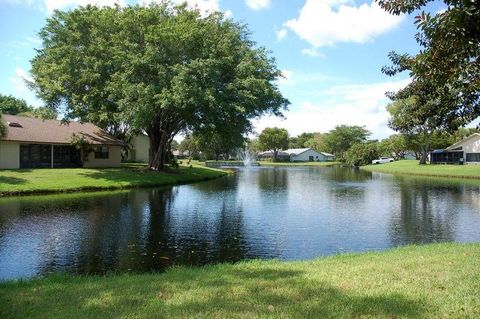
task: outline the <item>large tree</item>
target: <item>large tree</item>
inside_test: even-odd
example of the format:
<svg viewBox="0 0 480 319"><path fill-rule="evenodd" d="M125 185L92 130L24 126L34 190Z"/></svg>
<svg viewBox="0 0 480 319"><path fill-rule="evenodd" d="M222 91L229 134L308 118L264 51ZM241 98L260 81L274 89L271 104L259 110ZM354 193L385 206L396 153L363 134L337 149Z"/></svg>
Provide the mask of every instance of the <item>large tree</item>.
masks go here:
<svg viewBox="0 0 480 319"><path fill-rule="evenodd" d="M108 8L84 7L68 12L55 12L40 33L44 44L32 62L33 86L44 101L52 108L64 108L67 119L77 118L95 123L114 132L125 129L146 131L150 140L150 168L158 170L164 170L168 146L176 134L183 131L211 134L215 132L228 132L228 127L235 124L235 131L247 132L251 130L251 119L267 113L278 115L289 103L281 94L274 83L281 73L265 49L259 48L250 40L246 27L225 18L218 12L203 17L197 10L190 11L184 6L173 7L169 2L160 5Z"/></svg>
<svg viewBox="0 0 480 319"><path fill-rule="evenodd" d="M357 126L339 125L334 128L327 133L323 135L323 141L326 151L335 154L336 158L342 159L344 158L344 154L352 145L366 142L368 137L371 133L362 126Z"/></svg>
<svg viewBox="0 0 480 319"><path fill-rule="evenodd" d="M273 162L277 161L278 155L278 151L283 149L287 149L289 144L289 135L287 130L282 128L272 127L274 128L265 128L261 133L258 138L259 143L263 151L273 151Z"/></svg>
<svg viewBox="0 0 480 319"><path fill-rule="evenodd" d="M478 1L450 0L444 0L445 9L434 14L421 12L416 16L415 21L419 30L415 37L422 50L416 55L389 53L394 66L383 68L384 73L391 75L407 70L414 81L403 90L409 91L411 86L416 86L418 82L427 81L431 87L429 94L431 99L438 102L433 104L422 105L422 112L436 118L435 125L439 128L444 128L452 131L473 121L480 115L480 5ZM411 13L422 8L433 0L378 0L379 5L392 14Z"/></svg>

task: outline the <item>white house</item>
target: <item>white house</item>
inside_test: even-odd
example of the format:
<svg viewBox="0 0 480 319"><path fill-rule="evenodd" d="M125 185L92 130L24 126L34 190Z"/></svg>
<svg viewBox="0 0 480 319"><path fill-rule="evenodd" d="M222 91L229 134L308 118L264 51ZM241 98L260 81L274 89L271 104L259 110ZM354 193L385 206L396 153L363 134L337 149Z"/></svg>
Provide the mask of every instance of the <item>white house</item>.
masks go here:
<svg viewBox="0 0 480 319"><path fill-rule="evenodd" d="M334 160L334 155L328 153L322 152L318 152L311 148L301 148L297 149L290 149L279 151L278 152L277 156L279 160L284 160L292 162L321 162L330 161ZM273 151L267 151L258 154L260 158L273 158Z"/></svg>
<svg viewBox="0 0 480 319"><path fill-rule="evenodd" d="M432 164L449 163L479 164L480 164L480 133L474 133L468 137L448 147L444 150L437 150L433 151L430 155L431 161Z"/></svg>
<svg viewBox="0 0 480 319"><path fill-rule="evenodd" d="M298 149L288 149L284 151L286 153L290 155L290 161L293 162L319 162L330 161L334 159L334 156L331 154L323 152L318 152L311 148L300 148Z"/></svg>

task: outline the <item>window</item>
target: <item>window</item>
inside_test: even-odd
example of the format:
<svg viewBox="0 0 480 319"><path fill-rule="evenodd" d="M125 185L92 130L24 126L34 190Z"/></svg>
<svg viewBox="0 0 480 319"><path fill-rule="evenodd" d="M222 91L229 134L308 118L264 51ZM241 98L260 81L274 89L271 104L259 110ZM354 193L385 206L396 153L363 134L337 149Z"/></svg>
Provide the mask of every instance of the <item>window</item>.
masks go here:
<svg viewBox="0 0 480 319"><path fill-rule="evenodd" d="M466 161L469 162L480 162L480 153L467 153L466 156Z"/></svg>
<svg viewBox="0 0 480 319"><path fill-rule="evenodd" d="M109 157L109 147L107 146L97 146L95 149L95 159L108 159Z"/></svg>

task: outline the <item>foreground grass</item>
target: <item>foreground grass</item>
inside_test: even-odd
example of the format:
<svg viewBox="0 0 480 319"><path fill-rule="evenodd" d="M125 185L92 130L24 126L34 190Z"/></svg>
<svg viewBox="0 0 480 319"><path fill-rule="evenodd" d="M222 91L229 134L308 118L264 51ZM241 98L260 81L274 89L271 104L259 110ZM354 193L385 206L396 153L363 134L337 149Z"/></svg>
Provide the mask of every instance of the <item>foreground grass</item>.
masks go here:
<svg viewBox="0 0 480 319"><path fill-rule="evenodd" d="M161 173L148 170L145 165L137 164L128 164L121 168L81 169L41 169L19 170L0 170L0 195L17 195L37 193L44 193L67 192L87 190L118 189L136 187L145 187L170 185L194 182L216 178L225 175L226 171L202 167L195 165L191 167L182 166L177 170L173 170L169 173Z"/></svg>
<svg viewBox="0 0 480 319"><path fill-rule="evenodd" d="M432 165L428 164L424 165L419 165L417 160L401 160L395 162L376 165L369 165L361 167L361 169L373 172L379 172L397 174L432 176L445 177L468 178L480 178L480 166L476 165Z"/></svg>
<svg viewBox="0 0 480 319"><path fill-rule="evenodd" d="M259 161L260 165L263 166L325 166L325 167L338 165L341 163L337 162L281 162L263 161Z"/></svg>
<svg viewBox="0 0 480 319"><path fill-rule="evenodd" d="M354 255L343 255L303 262L253 261L230 265L226 264L196 268L176 268L162 274L91 276L52 276L45 279L0 283L0 318L259 318L480 318L480 244L436 244L426 246L401 248L379 253L370 253Z"/></svg>

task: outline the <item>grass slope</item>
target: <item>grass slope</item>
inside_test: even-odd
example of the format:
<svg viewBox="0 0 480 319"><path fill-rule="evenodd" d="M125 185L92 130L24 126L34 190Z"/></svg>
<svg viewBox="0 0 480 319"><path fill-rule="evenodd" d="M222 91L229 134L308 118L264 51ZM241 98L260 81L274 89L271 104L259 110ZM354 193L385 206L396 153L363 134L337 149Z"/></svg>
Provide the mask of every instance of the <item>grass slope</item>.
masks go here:
<svg viewBox="0 0 480 319"><path fill-rule="evenodd" d="M170 185L194 182L216 178L225 175L225 171L197 166L189 167L180 167L179 170L169 173L161 173L148 170L145 166L136 164L130 164L120 168L84 169L42 169L20 170L0 170L0 195L15 195L39 193L69 192L87 190L118 189L124 188L157 186Z"/></svg>
<svg viewBox="0 0 480 319"><path fill-rule="evenodd" d="M403 160L394 162L376 165L369 165L361 167L361 169L373 172L379 172L397 174L432 176L445 177L468 178L480 178L480 166L476 165L419 165L417 160Z"/></svg>
<svg viewBox="0 0 480 319"><path fill-rule="evenodd" d="M480 244L433 244L435 245L405 247L384 252L337 256L302 262L254 261L244 262L233 265L226 264L196 268L176 268L162 274L91 276L53 276L42 279L0 283L0 318L224 318L480 318Z"/></svg>

